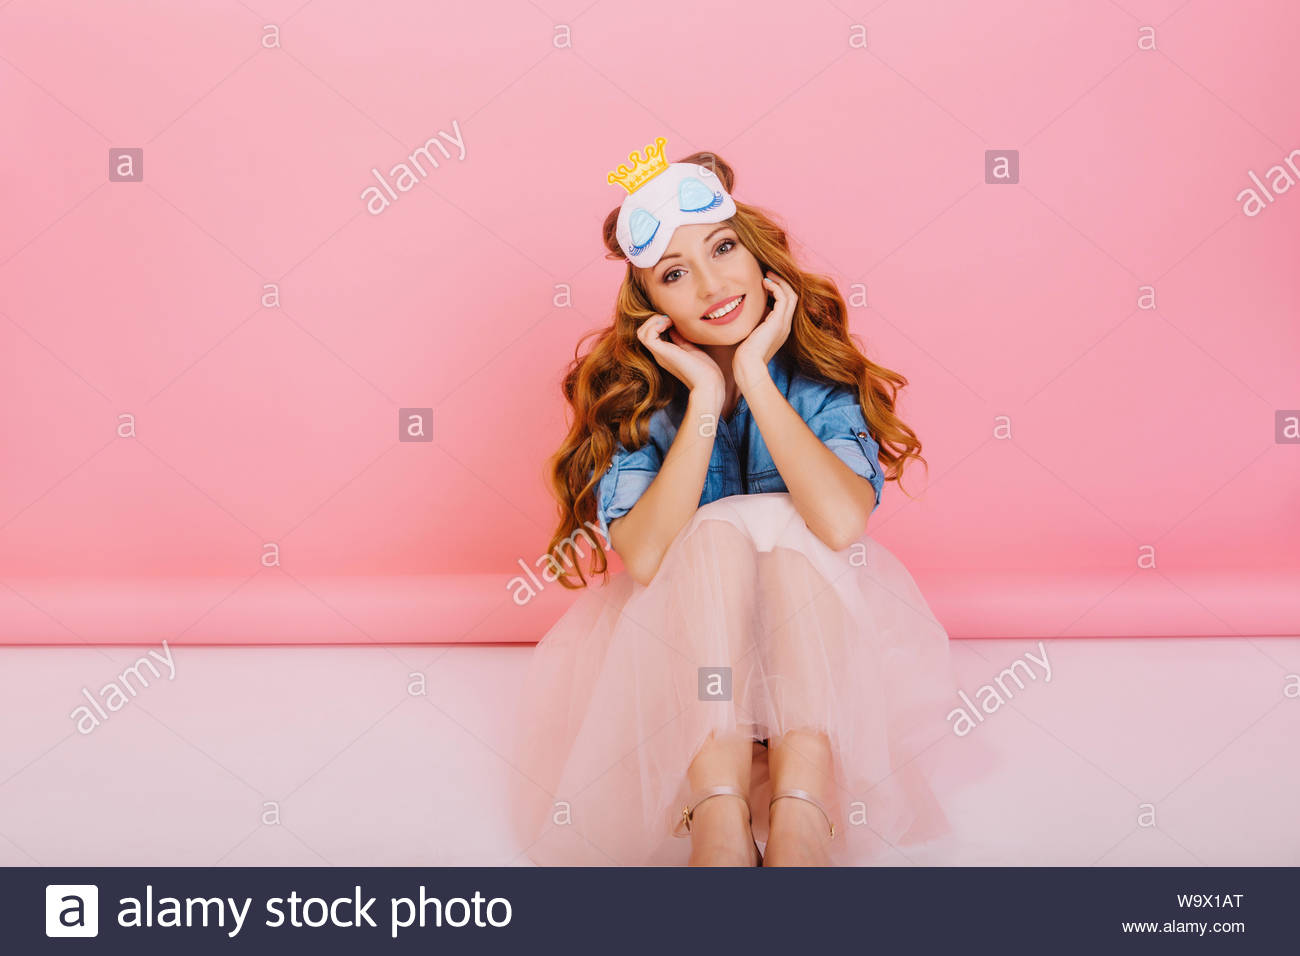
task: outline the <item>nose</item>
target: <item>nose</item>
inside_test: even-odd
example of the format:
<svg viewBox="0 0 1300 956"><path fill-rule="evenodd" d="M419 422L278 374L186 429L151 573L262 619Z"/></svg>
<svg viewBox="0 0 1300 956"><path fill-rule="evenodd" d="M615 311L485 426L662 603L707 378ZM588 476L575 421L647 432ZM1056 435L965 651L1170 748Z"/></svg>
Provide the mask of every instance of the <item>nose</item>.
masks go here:
<svg viewBox="0 0 1300 956"><path fill-rule="evenodd" d="M696 271L699 291L702 301L701 312L717 300L720 284L716 267L711 264L697 266Z"/></svg>

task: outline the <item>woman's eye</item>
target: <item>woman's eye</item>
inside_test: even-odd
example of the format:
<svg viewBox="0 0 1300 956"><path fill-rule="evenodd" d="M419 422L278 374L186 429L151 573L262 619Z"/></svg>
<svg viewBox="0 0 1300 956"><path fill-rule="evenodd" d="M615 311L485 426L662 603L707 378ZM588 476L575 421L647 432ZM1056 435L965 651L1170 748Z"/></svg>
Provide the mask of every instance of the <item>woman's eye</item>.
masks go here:
<svg viewBox="0 0 1300 956"><path fill-rule="evenodd" d="M736 245L735 240L728 238L720 242L714 254L722 251L724 246L733 247ZM681 271L680 269L672 269L662 277L662 281L666 283L670 283L674 281L672 277L677 273ZM732 248L728 248L724 251L730 252Z"/></svg>

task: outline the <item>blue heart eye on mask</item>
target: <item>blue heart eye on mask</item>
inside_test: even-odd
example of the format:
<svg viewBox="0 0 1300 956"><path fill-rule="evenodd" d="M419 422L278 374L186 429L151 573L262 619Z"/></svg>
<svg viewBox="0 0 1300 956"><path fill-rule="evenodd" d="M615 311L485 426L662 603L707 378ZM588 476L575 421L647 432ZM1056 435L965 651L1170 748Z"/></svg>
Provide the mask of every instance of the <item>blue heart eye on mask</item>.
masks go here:
<svg viewBox="0 0 1300 956"><path fill-rule="evenodd" d="M633 245L631 255L637 255L645 249L653 240L660 225L659 220L644 209L637 209L632 212L629 221L629 229Z"/></svg>
<svg viewBox="0 0 1300 956"><path fill-rule="evenodd" d="M722 193L712 191L697 179L693 178L687 178L682 181L678 190L679 209L684 212L695 213L704 211L720 205L723 201Z"/></svg>

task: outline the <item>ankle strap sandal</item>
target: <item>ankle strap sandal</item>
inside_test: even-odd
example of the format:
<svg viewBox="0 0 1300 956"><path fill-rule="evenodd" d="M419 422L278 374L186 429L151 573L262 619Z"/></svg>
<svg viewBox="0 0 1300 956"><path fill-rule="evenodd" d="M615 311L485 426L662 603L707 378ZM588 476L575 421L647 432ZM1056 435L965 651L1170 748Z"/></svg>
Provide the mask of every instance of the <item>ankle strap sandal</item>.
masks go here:
<svg viewBox="0 0 1300 956"><path fill-rule="evenodd" d="M697 797L693 805L683 806L681 816L674 829L673 835L677 837L685 837L690 831L695 809L706 800L718 795L733 795L739 797L746 802L747 811L749 807L747 795L736 787L724 785L711 788L700 793ZM750 812L750 821L752 824L752 812Z"/></svg>
<svg viewBox="0 0 1300 956"><path fill-rule="evenodd" d="M747 794L735 787L723 784L701 792L696 798L694 803L683 806L681 815L673 831L673 837L685 837L691 832L691 825L696 808L706 800L718 795L733 795L741 798L745 802L748 812L749 803ZM754 848L757 855L757 866L761 867L763 863L763 857L756 840L754 840ZM752 823L752 810L749 814L749 822Z"/></svg>
<svg viewBox="0 0 1300 956"><path fill-rule="evenodd" d="M771 805L777 800L784 797L790 797L800 799L813 804L823 813L830 827L830 838L834 839L836 831L835 826L822 803L806 791L797 789L787 789L773 795L769 803L769 816L771 811Z"/></svg>

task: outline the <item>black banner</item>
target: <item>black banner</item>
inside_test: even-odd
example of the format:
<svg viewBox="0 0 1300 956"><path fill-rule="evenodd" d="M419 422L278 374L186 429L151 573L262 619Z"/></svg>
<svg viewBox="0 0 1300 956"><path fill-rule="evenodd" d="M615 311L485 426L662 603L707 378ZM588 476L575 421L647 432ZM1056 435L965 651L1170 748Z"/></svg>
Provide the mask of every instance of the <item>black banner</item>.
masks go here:
<svg viewBox="0 0 1300 956"><path fill-rule="evenodd" d="M1274 953L1299 951L1300 871L1296 868L752 868L195 868L30 868L0 868L1 951L11 953L97 951L142 953L285 952L287 946L311 946L314 953L366 953L400 945L450 953L518 953L524 945L563 946L567 952L663 953L753 945L769 952L803 953L815 944L865 954L904 946L907 953L1181 952Z"/></svg>

